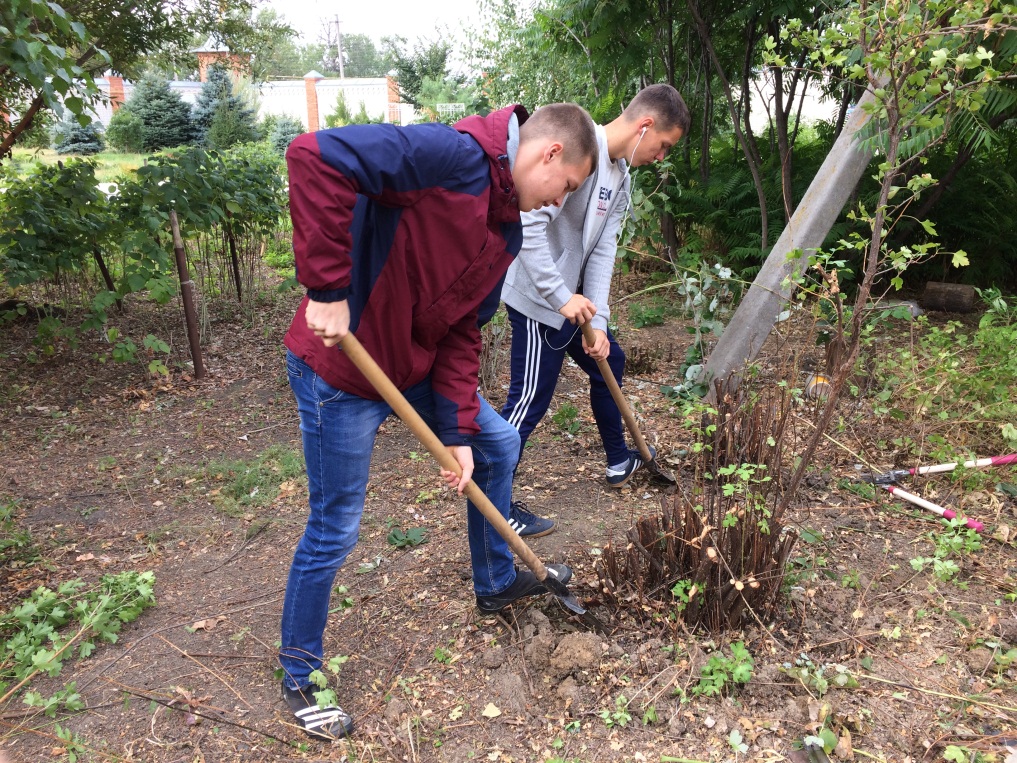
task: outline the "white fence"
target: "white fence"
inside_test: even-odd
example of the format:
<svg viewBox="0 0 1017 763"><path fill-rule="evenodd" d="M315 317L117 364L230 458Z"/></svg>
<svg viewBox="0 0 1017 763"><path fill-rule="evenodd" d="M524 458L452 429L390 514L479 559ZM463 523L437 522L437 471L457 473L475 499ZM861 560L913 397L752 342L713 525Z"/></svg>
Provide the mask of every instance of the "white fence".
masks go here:
<svg viewBox="0 0 1017 763"><path fill-rule="evenodd" d="M325 118L336 110L339 93L343 93L348 110L354 115L360 112L362 104L369 118L406 125L414 120L414 112L411 105L390 101L392 91L387 78L319 79L313 82L317 99L318 129L325 128ZM289 116L298 120L308 129L309 102L308 79L270 81L257 86L259 118L268 115ZM110 78L98 78L96 81L104 97L104 101L95 105L93 112L96 120L107 126L113 113L110 97ZM170 81L170 89L179 93L185 102L193 104L200 92L202 83L191 81ZM123 81L124 99L129 98L134 88L133 82Z"/></svg>

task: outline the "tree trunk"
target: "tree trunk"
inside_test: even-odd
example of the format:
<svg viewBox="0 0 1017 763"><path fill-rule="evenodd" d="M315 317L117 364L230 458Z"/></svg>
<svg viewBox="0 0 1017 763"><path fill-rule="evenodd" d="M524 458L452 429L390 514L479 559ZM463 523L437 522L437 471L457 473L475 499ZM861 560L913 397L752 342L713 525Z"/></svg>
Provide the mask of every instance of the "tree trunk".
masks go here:
<svg viewBox="0 0 1017 763"><path fill-rule="evenodd" d="M112 292L117 292L109 271L98 247L93 247L93 256L102 276L107 289ZM123 307L122 300L118 297L115 301L118 312L123 312Z"/></svg>
<svg viewBox="0 0 1017 763"><path fill-rule="evenodd" d="M759 165L752 153L752 146L749 139L743 132L739 122L739 116L734 100L731 86L724 73L722 65L712 43L711 35L700 13L695 0L685 0L696 24L701 41L707 50L716 72L722 83L736 137L746 159L755 186L760 207L761 221L761 240L764 251L768 246L768 214L764 189L761 178Z"/></svg>
<svg viewBox="0 0 1017 763"><path fill-rule="evenodd" d="M785 308L792 292L794 279L803 272L808 263L808 254L819 247L822 243L868 164L871 154L863 149L855 137L871 117L860 107L852 115L845 129L821 167L792 218L767 258L753 284L742 300L704 368L701 379L711 383L711 400L714 379L728 380L728 389L736 389L742 368L754 360L781 311ZM788 254L800 248L804 256L789 261ZM864 101L871 101L873 96L866 94Z"/></svg>

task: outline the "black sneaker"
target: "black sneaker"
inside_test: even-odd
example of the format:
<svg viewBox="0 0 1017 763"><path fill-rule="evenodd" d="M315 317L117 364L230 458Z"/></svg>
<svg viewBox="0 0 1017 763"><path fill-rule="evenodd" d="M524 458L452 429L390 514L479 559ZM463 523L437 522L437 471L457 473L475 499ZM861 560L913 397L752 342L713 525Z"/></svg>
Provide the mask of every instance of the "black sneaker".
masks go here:
<svg viewBox="0 0 1017 763"><path fill-rule="evenodd" d="M297 723L308 735L319 739L336 740L353 733L354 724L350 715L337 706L331 705L321 709L313 695L317 688L312 685L299 689L291 689L283 683L283 696L289 708L295 715Z"/></svg>
<svg viewBox="0 0 1017 763"><path fill-rule="evenodd" d="M609 485L615 488L620 488L627 483L636 470L646 463L638 451L629 450L629 458L624 468L616 470L609 467L606 471L606 478ZM647 445L652 459L656 454L655 447Z"/></svg>
<svg viewBox="0 0 1017 763"><path fill-rule="evenodd" d="M526 505L522 502L512 501L508 522L510 526L521 537L540 537L548 535L554 531L556 524L553 520L540 517L528 511Z"/></svg>
<svg viewBox="0 0 1017 763"><path fill-rule="evenodd" d="M539 582L530 570L517 570L516 580L504 591L498 594L490 596L477 596L477 605L481 612L492 615L520 598L546 593L547 589L545 585ZM548 564L547 568L548 574L553 576L564 584L568 583L572 576L571 568L563 564Z"/></svg>

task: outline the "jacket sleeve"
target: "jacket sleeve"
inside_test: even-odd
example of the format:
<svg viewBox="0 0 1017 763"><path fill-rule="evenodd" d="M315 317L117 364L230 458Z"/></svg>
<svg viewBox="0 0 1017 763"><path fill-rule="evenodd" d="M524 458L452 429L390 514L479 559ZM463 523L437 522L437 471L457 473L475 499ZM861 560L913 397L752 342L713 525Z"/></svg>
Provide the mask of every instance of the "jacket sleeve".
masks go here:
<svg viewBox="0 0 1017 763"><path fill-rule="evenodd" d="M607 331L610 313L609 298L617 251L617 240L622 220L629 204L630 178L626 175L619 191L616 203L596 245L591 253L582 278L583 282L582 289L584 295L596 305L598 311L590 323L592 328Z"/></svg>
<svg viewBox="0 0 1017 763"><path fill-rule="evenodd" d="M470 444L479 430L476 420L480 410L478 394L479 360L481 345L481 339L476 310L472 312L450 328L449 332L439 343L431 373L432 395L435 405L436 433L443 444L449 446Z"/></svg>
<svg viewBox="0 0 1017 763"><path fill-rule="evenodd" d="M459 134L440 123L403 128L387 125L359 125L302 134L291 143L286 155L289 174L290 204L297 278L313 301L330 302L346 299L350 284L353 211L358 193L391 205L403 206L411 204L446 179L455 168L460 149Z"/></svg>
<svg viewBox="0 0 1017 763"><path fill-rule="evenodd" d="M542 298L555 310L559 310L573 295L572 289L565 283L551 254L547 239L547 226L560 214L562 207L546 207L522 214L523 232L523 243L517 258L521 267L534 286L538 295Z"/></svg>

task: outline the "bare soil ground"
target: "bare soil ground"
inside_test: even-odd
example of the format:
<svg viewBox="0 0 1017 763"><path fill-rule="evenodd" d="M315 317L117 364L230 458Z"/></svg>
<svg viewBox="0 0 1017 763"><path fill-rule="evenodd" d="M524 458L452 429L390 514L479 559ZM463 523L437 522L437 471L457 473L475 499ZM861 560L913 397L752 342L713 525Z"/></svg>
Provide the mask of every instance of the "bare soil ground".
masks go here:
<svg viewBox="0 0 1017 763"><path fill-rule="evenodd" d="M378 440L360 544L341 572L326 640L328 656L349 656L336 683L337 696L358 723L354 739L331 743L312 742L290 723L280 696L275 653L286 572L306 514L306 482L299 473L299 430L284 370L281 340L297 299L291 294L262 296L254 309L212 317L203 340L210 377L190 379L178 308L133 303L119 325L173 339L172 377L152 382L141 366L97 362L108 347L94 333L48 357L32 344L34 325L7 325L0 336L0 501L15 502L18 528L30 532L39 556L0 569L0 611L7 611L37 586L131 569L155 571L157 604L86 660L68 664L59 677L34 682L43 693L75 680L88 709L57 720L84 745L84 761L300 761L807 761L800 740L828 728L840 741L834 758L894 762L943 760L950 745L966 748L964 760L1017 760L1017 604L1017 552L1008 530L1017 524L1017 503L986 480L977 491L943 478L915 483L915 491L974 514L989 526L981 549L962 558L958 583L942 583L910 560L931 555L938 519L888 498L867 499L843 488L861 452L882 469L895 465L894 426L869 415L865 399L844 399L838 428L824 444L790 517L802 532L777 621L735 633L696 635L671 622L641 627L593 606L605 628L592 628L546 596L488 618L473 606L463 503L439 487L436 468L397 420L388 420ZM526 453L516 492L534 510L558 520L558 532L530 543L543 561L567 561L577 570L573 590L591 605L598 600L595 564L603 547L674 496L641 473L622 491L605 486L600 445L577 368L566 367L554 404L572 403L579 411L577 433L547 418ZM625 385L648 437L687 491L689 435L659 385L673 384L689 338L681 321L639 330L627 325L622 307L619 340L640 363ZM0 751L24 763L68 758L52 722L14 700L0 708ZM756 661L752 680L726 697L691 696L704 664L743 640ZM762 362L764 385L779 353L816 354L793 328ZM795 661L832 680L841 666L854 679L846 689L788 676ZM398 549L386 541L392 527L425 529L426 544ZM236 476L262 459L262 480L236 494ZM804 438L815 412L803 404L790 437ZM992 479L1016 482L1012 467ZM503 400L504 386L489 395L496 406Z"/></svg>

